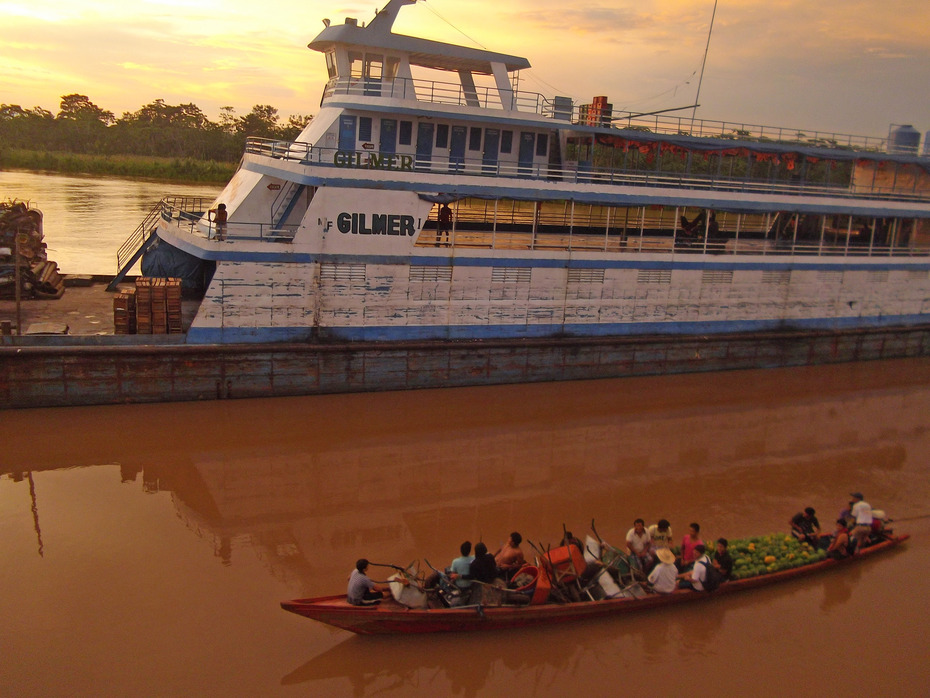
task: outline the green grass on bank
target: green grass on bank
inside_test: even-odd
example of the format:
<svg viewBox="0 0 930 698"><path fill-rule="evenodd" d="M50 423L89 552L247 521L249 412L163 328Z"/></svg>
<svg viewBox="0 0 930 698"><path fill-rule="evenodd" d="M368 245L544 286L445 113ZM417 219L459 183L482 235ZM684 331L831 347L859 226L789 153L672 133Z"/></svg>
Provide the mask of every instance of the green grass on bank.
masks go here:
<svg viewBox="0 0 930 698"><path fill-rule="evenodd" d="M177 182L225 184L233 175L237 167L236 163L150 156L118 155L96 155L61 152L49 152L18 149L0 149L0 169L20 169L48 171L66 174L84 174L147 178Z"/></svg>

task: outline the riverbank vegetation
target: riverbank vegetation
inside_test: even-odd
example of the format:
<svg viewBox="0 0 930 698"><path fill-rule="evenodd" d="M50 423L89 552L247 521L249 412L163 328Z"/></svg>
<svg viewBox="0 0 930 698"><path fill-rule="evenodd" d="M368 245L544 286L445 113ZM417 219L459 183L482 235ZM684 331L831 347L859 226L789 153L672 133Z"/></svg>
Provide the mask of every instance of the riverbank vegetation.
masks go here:
<svg viewBox="0 0 930 698"><path fill-rule="evenodd" d="M269 105L256 105L245 116L237 116L233 107L223 107L219 121L212 121L194 104L170 105L159 99L119 118L96 105L84 94L63 95L57 115L40 107L26 109L18 105L0 104L0 169L29 169L71 173L103 174L197 182L225 182L234 172L248 137L253 136L293 140L311 120L311 116L291 115L285 123L279 116L277 109Z"/></svg>

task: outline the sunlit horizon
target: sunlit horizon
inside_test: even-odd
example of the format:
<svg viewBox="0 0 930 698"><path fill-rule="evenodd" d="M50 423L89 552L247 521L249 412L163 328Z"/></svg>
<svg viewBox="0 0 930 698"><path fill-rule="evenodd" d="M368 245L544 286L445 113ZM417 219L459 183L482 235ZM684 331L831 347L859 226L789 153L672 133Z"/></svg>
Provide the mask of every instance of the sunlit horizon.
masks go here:
<svg viewBox="0 0 930 698"><path fill-rule="evenodd" d="M379 3L282 0L272 12L243 0L121 3L110 0L89 0L78 6L54 0L28 2L1 2L0 102L58 112L61 96L78 92L118 117L159 99L171 104L194 103L216 121L222 107L231 106L242 116L260 103L276 107L283 121L290 115L315 115L326 76L323 57L306 46L322 30L324 17L341 24L347 16L370 22ZM829 0L814 5L798 0L719 0L700 96L699 118L883 136L891 123L909 123L922 131L930 129L930 45L924 34L930 23L930 4L923 0L902 0L893 7ZM606 95L616 109L643 112L689 106L694 102L714 1L659 0L592 2L577 6L551 0L518 0L505 4L479 0L424 0L401 10L395 32L526 56L534 67L520 75L520 89L587 102L595 95Z"/></svg>

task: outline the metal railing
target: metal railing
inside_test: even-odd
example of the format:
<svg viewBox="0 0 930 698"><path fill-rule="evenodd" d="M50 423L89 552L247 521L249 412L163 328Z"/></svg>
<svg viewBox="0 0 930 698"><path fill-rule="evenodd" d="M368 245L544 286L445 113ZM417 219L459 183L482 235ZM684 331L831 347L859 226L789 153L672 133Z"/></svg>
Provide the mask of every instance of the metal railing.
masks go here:
<svg viewBox="0 0 930 698"><path fill-rule="evenodd" d="M466 158L446 157L426 159L413 154L391 155L366 151L345 151L303 143L251 137L247 141L245 152L310 165L355 169L362 169L421 172L442 176L470 175L537 180L570 184L600 184L765 194L816 195L867 200L874 199L923 202L930 201L930 192L906 192L873 184L868 186L758 180L712 176L687 175L665 172L650 172L596 167L535 165L486 161L482 158Z"/></svg>
<svg viewBox="0 0 930 698"><path fill-rule="evenodd" d="M566 97L550 99L539 93L517 90L499 91L496 86L476 86L475 92L467 92L460 83L403 78L375 80L360 78L333 78L324 87L323 100L339 95L389 98L452 106L510 110L538 115L571 123L615 129L626 129L651 133L788 144L822 148L851 149L883 152L888 146L888 138L856 135L808 128L784 127L694 118L664 114L645 115L623 111L589 117L587 104L578 104Z"/></svg>

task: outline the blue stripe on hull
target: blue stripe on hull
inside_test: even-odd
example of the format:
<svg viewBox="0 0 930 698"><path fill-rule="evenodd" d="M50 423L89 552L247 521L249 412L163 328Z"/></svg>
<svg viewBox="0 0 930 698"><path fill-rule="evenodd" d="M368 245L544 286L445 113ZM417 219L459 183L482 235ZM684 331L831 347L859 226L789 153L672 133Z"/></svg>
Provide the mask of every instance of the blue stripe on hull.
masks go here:
<svg viewBox="0 0 930 698"><path fill-rule="evenodd" d="M669 322L545 325L517 325L329 327L319 328L319 338L327 340L356 341L409 341L443 339L462 340L539 338L554 337L597 337L651 335L683 335L735 333L781 330L834 330L927 324L930 320L929 315L915 314L877 317L823 318L800 320L777 320L702 322ZM187 343L202 344L299 342L311 340L311 329L306 327L246 328L227 327L223 328L193 328L188 332Z"/></svg>

